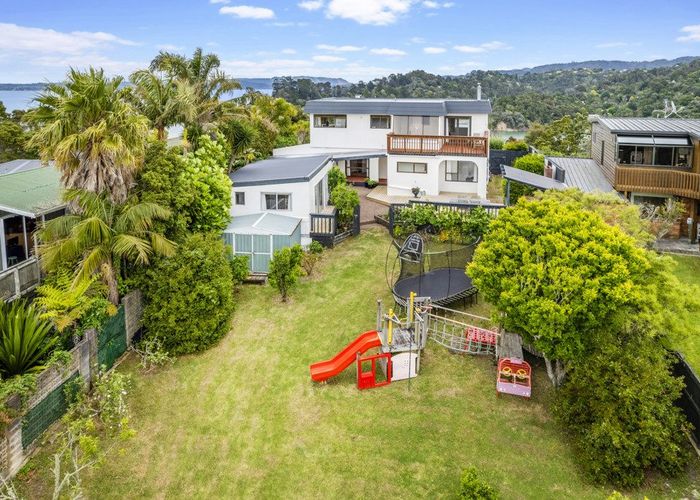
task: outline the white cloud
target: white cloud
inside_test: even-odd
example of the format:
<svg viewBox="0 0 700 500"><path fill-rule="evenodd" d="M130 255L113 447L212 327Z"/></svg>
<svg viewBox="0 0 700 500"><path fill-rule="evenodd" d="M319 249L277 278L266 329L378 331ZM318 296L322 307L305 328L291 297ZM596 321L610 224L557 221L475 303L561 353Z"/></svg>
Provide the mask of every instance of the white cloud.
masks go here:
<svg viewBox="0 0 700 500"><path fill-rule="evenodd" d="M331 0L328 5L326 11L326 15L330 18L340 18L352 20L362 24L386 25L395 23L401 15L407 14L416 0Z"/></svg>
<svg viewBox="0 0 700 500"><path fill-rule="evenodd" d="M60 68L63 73L70 67L81 69L85 69L90 66L104 69L107 74L112 75L127 75L140 68L148 67L147 61L121 61L115 60L103 55L92 53L87 54L73 55L47 55L39 56L28 61L32 65L44 67Z"/></svg>
<svg viewBox="0 0 700 500"><path fill-rule="evenodd" d="M305 10L312 11L318 10L323 7L324 3L322 0L306 0L308 1L303 1L299 3L298 4L299 7Z"/></svg>
<svg viewBox="0 0 700 500"><path fill-rule="evenodd" d="M424 49L423 47L423 52L427 54L440 54L446 52L446 49L442 47L425 47Z"/></svg>
<svg viewBox="0 0 700 500"><path fill-rule="evenodd" d="M315 47L320 50L325 50L333 52L356 52L360 51L365 50L365 47L361 47L352 45L341 45L343 46L324 44L319 44Z"/></svg>
<svg viewBox="0 0 700 500"><path fill-rule="evenodd" d="M414 44L422 44L426 43L426 42L425 38L419 37L412 37L409 41Z"/></svg>
<svg viewBox="0 0 700 500"><path fill-rule="evenodd" d="M476 45L457 45L452 48L457 51L465 53L483 53L488 51L503 50L512 48L505 43L500 41L492 41Z"/></svg>
<svg viewBox="0 0 700 500"><path fill-rule="evenodd" d="M291 76L303 74L308 74L316 71L316 66L314 61L299 59L268 59L259 61L243 60L238 60L222 61L222 69L236 78L266 77L279 76Z"/></svg>
<svg viewBox="0 0 700 500"><path fill-rule="evenodd" d="M271 19L275 17L274 11L268 8L250 6L246 5L239 5L237 6L229 6L221 7L219 11L220 14L228 15L232 15L239 18L254 19Z"/></svg>
<svg viewBox="0 0 700 500"><path fill-rule="evenodd" d="M122 45L133 46L138 44L132 41L123 39L110 33L100 32L85 32L79 31L69 32L59 32L55 30L22 26L6 23L0 23L0 49L15 52L31 52L44 54L48 53L77 54L111 45Z"/></svg>
<svg viewBox="0 0 700 500"><path fill-rule="evenodd" d="M389 48L379 48L375 49L370 49L370 53L377 55L390 56L404 56L408 54L405 51L397 49Z"/></svg>
<svg viewBox="0 0 700 500"><path fill-rule="evenodd" d="M344 61L345 59L346 58L336 56L326 55L319 55L311 57L313 61L327 63Z"/></svg>
<svg viewBox="0 0 700 500"><path fill-rule="evenodd" d="M281 50L281 53L287 55L292 55L297 53L298 52L294 49L290 48L286 48Z"/></svg>
<svg viewBox="0 0 700 500"><path fill-rule="evenodd" d="M172 52L181 51L185 48L184 47L171 44L158 44L160 45L156 45L156 48L160 50L168 51Z"/></svg>
<svg viewBox="0 0 700 500"><path fill-rule="evenodd" d="M454 2L445 2L443 3L431 0L426 0L422 2L422 7L430 9L449 8L453 6L454 6Z"/></svg>
<svg viewBox="0 0 700 500"><path fill-rule="evenodd" d="M686 34L675 39L678 41L681 42L700 42L700 24L695 25L690 25L682 27L680 31Z"/></svg>

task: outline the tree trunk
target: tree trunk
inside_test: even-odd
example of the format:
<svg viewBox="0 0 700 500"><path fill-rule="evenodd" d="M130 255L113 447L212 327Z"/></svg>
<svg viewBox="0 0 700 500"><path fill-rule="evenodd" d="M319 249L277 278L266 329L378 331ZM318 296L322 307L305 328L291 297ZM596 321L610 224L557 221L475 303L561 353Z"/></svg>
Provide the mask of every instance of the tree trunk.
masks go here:
<svg viewBox="0 0 700 500"><path fill-rule="evenodd" d="M166 136L165 127L161 126L158 126L157 129L157 139L160 141L164 141L166 140Z"/></svg>
<svg viewBox="0 0 700 500"><path fill-rule="evenodd" d="M113 266L106 263L102 265L101 274L104 282L108 289L108 300L117 307L119 304L119 298L118 283L115 275Z"/></svg>
<svg viewBox="0 0 700 500"><path fill-rule="evenodd" d="M564 365L560 360L556 360L552 361L545 357L545 362L548 376L554 387L556 388L560 387L564 380L566 375L566 371Z"/></svg>

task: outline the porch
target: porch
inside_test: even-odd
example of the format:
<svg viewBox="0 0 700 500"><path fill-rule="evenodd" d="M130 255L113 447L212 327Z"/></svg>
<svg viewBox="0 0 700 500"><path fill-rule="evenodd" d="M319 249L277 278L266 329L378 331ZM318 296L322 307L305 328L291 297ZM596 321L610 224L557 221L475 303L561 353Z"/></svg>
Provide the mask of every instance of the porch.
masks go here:
<svg viewBox="0 0 700 500"><path fill-rule="evenodd" d="M488 157L488 139L484 137L464 136L453 135L445 136L423 135L409 135L387 134L387 152L391 154L434 155L448 155L463 156Z"/></svg>

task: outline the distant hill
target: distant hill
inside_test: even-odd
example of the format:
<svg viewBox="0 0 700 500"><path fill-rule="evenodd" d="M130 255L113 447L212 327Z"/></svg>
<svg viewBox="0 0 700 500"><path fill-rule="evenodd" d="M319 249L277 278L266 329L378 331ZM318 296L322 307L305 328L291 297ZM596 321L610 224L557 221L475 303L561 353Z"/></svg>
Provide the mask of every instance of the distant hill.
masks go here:
<svg viewBox="0 0 700 500"><path fill-rule="evenodd" d="M271 78L240 78L238 80L243 88L266 89L272 89L275 81L284 77L275 77ZM36 83L0 83L0 91L36 91L43 90L48 83L43 82ZM304 79L310 80L314 83L328 83L334 86L346 86L351 84L348 81L342 78L305 76L294 76L290 78L295 80Z"/></svg>
<svg viewBox="0 0 700 500"><path fill-rule="evenodd" d="M505 74L518 75L523 75L529 73L534 74L538 74L556 71L580 69L607 70L621 70L650 69L670 67L680 64L686 64L698 59L700 59L700 56L686 56L673 59L658 59L650 61L630 61L608 60L594 60L578 62L548 64L529 68L525 68L499 71Z"/></svg>

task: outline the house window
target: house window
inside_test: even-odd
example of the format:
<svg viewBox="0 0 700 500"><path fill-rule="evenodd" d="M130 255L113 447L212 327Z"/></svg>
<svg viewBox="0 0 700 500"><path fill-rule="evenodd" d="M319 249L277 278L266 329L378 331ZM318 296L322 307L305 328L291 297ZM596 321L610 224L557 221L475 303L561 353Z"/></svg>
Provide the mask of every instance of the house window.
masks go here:
<svg viewBox="0 0 700 500"><path fill-rule="evenodd" d="M477 173L478 169L476 163L469 161L447 161L445 168L445 180L449 182L477 182Z"/></svg>
<svg viewBox="0 0 700 500"><path fill-rule="evenodd" d="M370 115L370 128L375 129L391 129L391 116L387 115Z"/></svg>
<svg viewBox="0 0 700 500"><path fill-rule="evenodd" d="M346 128L347 120L347 115L314 115L314 128Z"/></svg>
<svg viewBox="0 0 700 500"><path fill-rule="evenodd" d="M314 187L314 203L317 210L325 206L326 206L326 202L324 194L325 191L324 186L324 182L325 178L319 181Z"/></svg>
<svg viewBox="0 0 700 500"><path fill-rule="evenodd" d="M291 194L268 193L263 194L264 206L264 210L291 210L290 198Z"/></svg>
<svg viewBox="0 0 700 500"><path fill-rule="evenodd" d="M692 163L692 147L690 147L688 138L682 137L638 136L619 136L618 141L617 156L619 164L626 165L641 165L675 167L690 167Z"/></svg>
<svg viewBox="0 0 700 500"><path fill-rule="evenodd" d="M427 174L427 163L405 162L397 162L397 172L402 173L410 173Z"/></svg>
<svg viewBox="0 0 700 500"><path fill-rule="evenodd" d="M632 203L636 205L650 205L660 207L664 206L668 203L669 197L661 195L642 194L638 194L632 193L631 198Z"/></svg>
<svg viewBox="0 0 700 500"><path fill-rule="evenodd" d="M238 205L245 205L245 192L235 192L235 204Z"/></svg>
<svg viewBox="0 0 700 500"><path fill-rule="evenodd" d="M401 135L438 135L438 117L424 116L394 116L394 133Z"/></svg>
<svg viewBox="0 0 700 500"><path fill-rule="evenodd" d="M471 117L446 117L447 131L447 135L456 136L471 136Z"/></svg>

